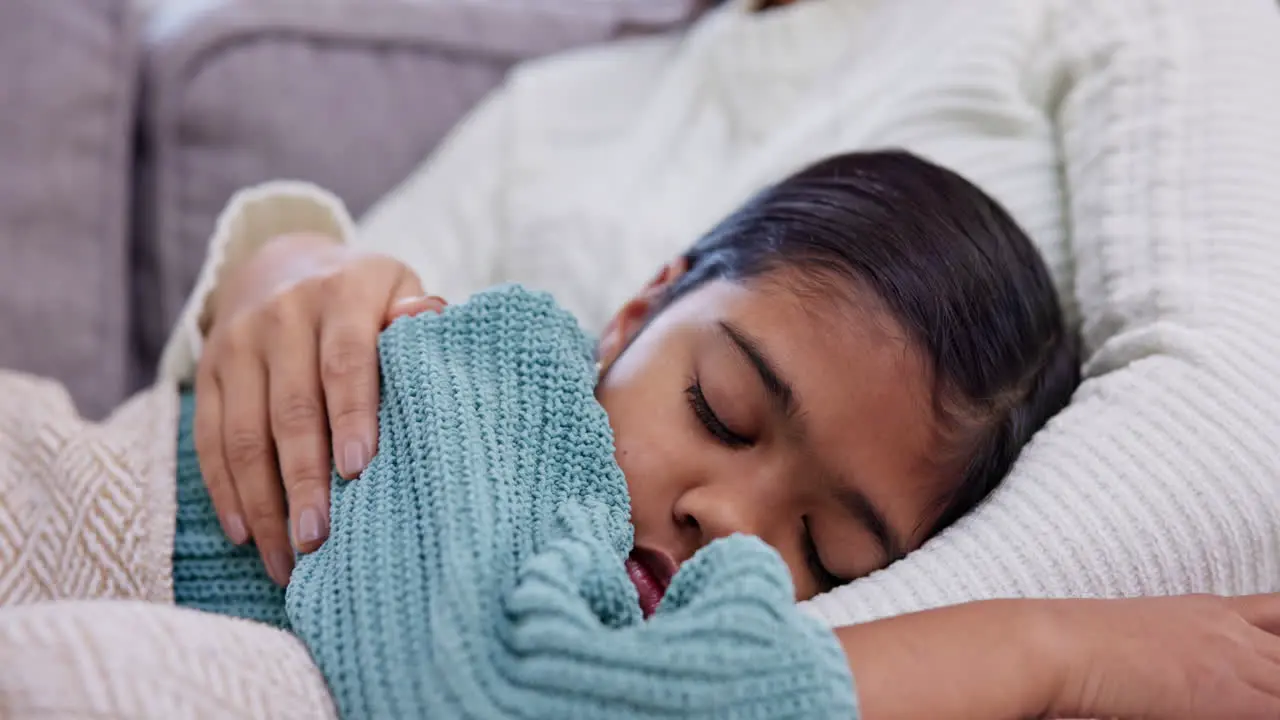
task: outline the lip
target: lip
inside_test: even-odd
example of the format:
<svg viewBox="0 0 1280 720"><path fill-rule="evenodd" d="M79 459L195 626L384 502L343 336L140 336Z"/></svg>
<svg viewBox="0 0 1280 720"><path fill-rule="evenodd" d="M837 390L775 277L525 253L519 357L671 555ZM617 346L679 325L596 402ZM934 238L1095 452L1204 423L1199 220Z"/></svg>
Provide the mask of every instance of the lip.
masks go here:
<svg viewBox="0 0 1280 720"><path fill-rule="evenodd" d="M646 619L653 615L679 567L671 556L659 550L637 545L625 562L627 574L637 589L642 613Z"/></svg>

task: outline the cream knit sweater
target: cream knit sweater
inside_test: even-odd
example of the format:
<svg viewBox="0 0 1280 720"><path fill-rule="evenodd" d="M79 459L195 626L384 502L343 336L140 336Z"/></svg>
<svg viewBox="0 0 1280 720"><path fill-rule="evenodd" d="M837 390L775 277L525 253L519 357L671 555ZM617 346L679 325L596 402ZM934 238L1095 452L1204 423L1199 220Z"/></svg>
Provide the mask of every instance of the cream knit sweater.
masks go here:
<svg viewBox="0 0 1280 720"><path fill-rule="evenodd" d="M162 373L188 377L201 344L196 319L220 274L278 231L313 230L399 257L418 272L429 291L457 300L496 281L516 281L548 289L594 329L656 269L756 189L823 155L848 149L902 146L955 169L1000 199L1039 242L1086 340L1086 378L1071 406L1033 440L1004 486L970 516L903 562L806 604L833 625L975 599L1024 596L1118 596L1209 591L1228 594L1280 590L1280 19L1274 0L806 0L763 14L732 0L684 35L632 40L527 64L460 125L434 156L355 227L336 198L308 184L274 183L240 193L224 215L198 286L164 356Z"/></svg>

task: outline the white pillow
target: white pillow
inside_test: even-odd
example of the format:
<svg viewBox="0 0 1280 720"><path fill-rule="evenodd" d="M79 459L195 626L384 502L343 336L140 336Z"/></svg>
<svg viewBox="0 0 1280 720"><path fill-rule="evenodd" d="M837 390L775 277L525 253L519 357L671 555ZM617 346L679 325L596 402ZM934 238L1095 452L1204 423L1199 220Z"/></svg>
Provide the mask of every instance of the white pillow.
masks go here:
<svg viewBox="0 0 1280 720"><path fill-rule="evenodd" d="M1280 243L1280 16L1271 0L1070 1L1060 4L1051 50L1062 64L1063 92L1056 106L1069 202L1071 242L1088 361L1084 383L1068 408L1032 441L1006 482L983 506L922 549L891 567L806 604L809 610L835 625L983 598L1037 596L1130 596L1207 592L1230 594L1280 591Z"/></svg>

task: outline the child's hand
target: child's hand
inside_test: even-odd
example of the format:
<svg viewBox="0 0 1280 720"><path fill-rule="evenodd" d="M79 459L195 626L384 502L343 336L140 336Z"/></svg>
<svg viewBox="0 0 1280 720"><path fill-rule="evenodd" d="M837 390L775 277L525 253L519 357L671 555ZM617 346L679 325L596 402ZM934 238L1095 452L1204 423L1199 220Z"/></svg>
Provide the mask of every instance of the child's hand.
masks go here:
<svg viewBox="0 0 1280 720"><path fill-rule="evenodd" d="M1142 718L1146 720L1200 720L1204 718L1280 718L1280 594L1237 598L1193 596L1123 600L1005 600L972 603L836 629L854 674L864 718L994 719L1031 717L1060 718Z"/></svg>
<svg viewBox="0 0 1280 720"><path fill-rule="evenodd" d="M1280 602L1280 595L1260 595L1235 598L1196 596L1105 601L1095 600L1045 602L1046 631L1064 660L1061 678L1048 708L1047 717L1106 717L1198 720L1204 718L1280 718Z"/></svg>

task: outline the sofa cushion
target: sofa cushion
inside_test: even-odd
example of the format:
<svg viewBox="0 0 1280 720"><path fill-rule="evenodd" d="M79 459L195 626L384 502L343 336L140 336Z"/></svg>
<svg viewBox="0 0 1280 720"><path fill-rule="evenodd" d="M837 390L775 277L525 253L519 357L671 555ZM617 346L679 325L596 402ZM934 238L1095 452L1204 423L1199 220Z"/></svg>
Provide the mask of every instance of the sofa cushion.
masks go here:
<svg viewBox="0 0 1280 720"><path fill-rule="evenodd" d="M0 195L0 332L0 365L53 377L65 382L83 413L95 418L120 401L126 389L128 226L136 81L139 55L138 29L129 0L50 2L46 0L5 0L0 3Z"/></svg>
<svg viewBox="0 0 1280 720"><path fill-rule="evenodd" d="M198 273L217 214L236 189L267 180L284 178L313 181L335 192L358 215L415 168L459 118L501 80L508 67L521 60L630 33L658 31L686 21L704 0L368 0L358 3L322 3L274 0L246 3L206 0L195 10L191 4L162 5L152 19L145 78L146 87L142 207L137 270L137 363L149 373Z"/></svg>

